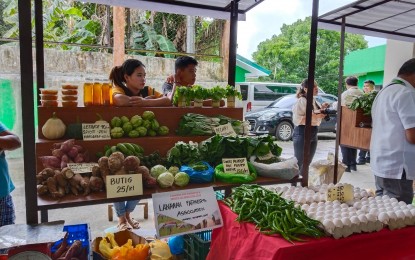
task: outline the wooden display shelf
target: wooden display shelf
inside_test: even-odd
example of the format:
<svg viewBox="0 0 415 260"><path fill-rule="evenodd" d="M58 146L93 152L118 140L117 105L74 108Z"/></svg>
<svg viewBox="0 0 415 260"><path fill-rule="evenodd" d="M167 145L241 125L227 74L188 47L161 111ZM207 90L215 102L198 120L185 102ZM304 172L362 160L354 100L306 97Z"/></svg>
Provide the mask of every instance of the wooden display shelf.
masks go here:
<svg viewBox="0 0 415 260"><path fill-rule="evenodd" d="M174 146L176 142L180 141L187 142L192 141L197 142L201 142L211 137L209 136L187 136L185 137L181 136L169 135L167 136L148 137L134 138L123 138L106 140L86 141L80 140L76 140L75 143L82 146L84 149L88 150L91 162L96 162L100 158L95 157L97 152L103 152L106 145L112 146L121 143L134 143L139 145L144 148L145 156L158 150L162 156L165 156L170 148ZM51 155L51 151L53 143L63 142L65 140L46 140L39 140L36 144L37 164L37 172L39 172L44 168L39 158L39 156Z"/></svg>
<svg viewBox="0 0 415 260"><path fill-rule="evenodd" d="M153 111L160 125L166 126L170 129L170 133L175 133L175 131L178 127L180 119L184 114L191 113L201 114L209 116L223 115L234 119L243 120L243 108L225 108L227 107L217 108L205 107L199 108L157 107L135 107L93 106L89 107L77 107L73 108L65 107L57 107L53 108L49 107L38 107L38 133L39 138L44 139L41 129L45 122L52 116L53 112L63 121L65 125L76 123L78 118L81 123L93 123L98 120L97 113L101 115L106 122L110 122L113 117L118 116L118 117L125 116L130 118L135 115L141 115L145 111Z"/></svg>
<svg viewBox="0 0 415 260"><path fill-rule="evenodd" d="M346 107L342 107L341 128L340 144L349 147L353 148L366 150L370 150L370 144L372 128L366 128L356 127L357 121L356 121L359 117L357 112L350 109Z"/></svg>
<svg viewBox="0 0 415 260"><path fill-rule="evenodd" d="M38 210L46 210L82 206L100 204L110 203L118 201L123 201L137 199L144 199L151 198L153 193L169 192L179 190L184 190L198 188L213 187L214 190L225 190L225 194L228 195L233 187L239 186L242 184L238 184L219 182L213 182L215 183L195 184L190 184L185 187L179 187L175 186L170 188L162 188L158 187L150 189L146 188L143 189L143 195L119 198L112 198L110 199L106 198L106 192L91 193L90 195L86 196L78 195L80 196L68 195L61 199L57 200L47 196L38 196L37 203ZM259 177L250 184L267 185L271 185L289 183L296 183L301 182L301 177L296 177L290 180L286 180L266 177Z"/></svg>

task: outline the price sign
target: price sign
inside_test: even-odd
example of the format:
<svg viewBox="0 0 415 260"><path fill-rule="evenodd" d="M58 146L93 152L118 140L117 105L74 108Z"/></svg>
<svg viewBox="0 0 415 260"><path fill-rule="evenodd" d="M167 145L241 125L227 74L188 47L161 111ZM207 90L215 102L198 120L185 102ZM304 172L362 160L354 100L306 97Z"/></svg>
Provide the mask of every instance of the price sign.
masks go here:
<svg viewBox="0 0 415 260"><path fill-rule="evenodd" d="M106 182L107 198L127 197L129 196L142 195L143 193L142 174L127 174L125 175L110 175L106 176Z"/></svg>
<svg viewBox="0 0 415 260"><path fill-rule="evenodd" d="M343 202L345 202L353 200L354 197L353 188L350 184L343 184L345 185L340 185L333 188L328 189L327 194L327 201L332 201L337 200Z"/></svg>
<svg viewBox="0 0 415 260"><path fill-rule="evenodd" d="M214 128L215 133L224 136L235 136L237 135L230 123L226 123L228 124L218 126Z"/></svg>
<svg viewBox="0 0 415 260"><path fill-rule="evenodd" d="M83 140L109 140L111 139L110 134L110 125L107 123L96 123L94 124L82 124L82 128Z"/></svg>
<svg viewBox="0 0 415 260"><path fill-rule="evenodd" d="M224 168L224 172L227 173L241 173L249 175L250 174L246 158L223 158L222 161Z"/></svg>
<svg viewBox="0 0 415 260"><path fill-rule="evenodd" d="M269 153L263 156L257 156L259 160L260 159L262 161L272 159L270 158L276 157L272 154L271 150Z"/></svg>
<svg viewBox="0 0 415 260"><path fill-rule="evenodd" d="M67 163L67 167L70 169L75 173L88 173L92 172L92 168L95 166L99 166L98 165L97 163Z"/></svg>

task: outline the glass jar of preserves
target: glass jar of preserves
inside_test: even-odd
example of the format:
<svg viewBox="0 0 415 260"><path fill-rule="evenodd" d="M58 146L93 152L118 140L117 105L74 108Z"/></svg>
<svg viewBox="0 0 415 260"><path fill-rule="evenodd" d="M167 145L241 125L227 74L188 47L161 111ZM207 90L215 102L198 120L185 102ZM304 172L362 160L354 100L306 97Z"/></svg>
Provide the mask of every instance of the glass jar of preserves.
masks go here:
<svg viewBox="0 0 415 260"><path fill-rule="evenodd" d="M111 87L109 83L103 83L102 86L102 104L106 106L109 106L111 103L110 97L111 95Z"/></svg>
<svg viewBox="0 0 415 260"><path fill-rule="evenodd" d="M95 82L93 85L93 104L94 106L98 106L102 105L102 84L98 82Z"/></svg>
<svg viewBox="0 0 415 260"><path fill-rule="evenodd" d="M84 105L85 107L93 105L93 84L88 82L87 82L83 84L84 96Z"/></svg>

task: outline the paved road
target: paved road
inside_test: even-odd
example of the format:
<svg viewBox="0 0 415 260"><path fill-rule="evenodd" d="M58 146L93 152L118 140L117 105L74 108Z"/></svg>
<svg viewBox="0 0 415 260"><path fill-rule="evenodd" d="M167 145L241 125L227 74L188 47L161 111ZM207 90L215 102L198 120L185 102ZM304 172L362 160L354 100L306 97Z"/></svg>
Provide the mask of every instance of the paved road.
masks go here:
<svg viewBox="0 0 415 260"><path fill-rule="evenodd" d="M67 224L90 223L92 238L102 235L103 231L108 228L116 226L116 217L113 222L108 222L107 205L95 205L82 207L61 209L53 210L49 211L49 220L65 220ZM16 189L12 194L15 203L17 215L16 223L25 223L25 203L24 188L23 163L23 159L9 159L9 165L11 173ZM374 189L374 179L370 172L368 164L363 166L358 166L358 171L344 174L341 180L344 183L349 183L355 186ZM320 134L318 146L314 160L326 159L329 152L334 152L335 148L335 134ZM136 207L133 216L141 222L142 232L152 231L154 227L153 210L151 200L149 200L149 219L144 221L143 216L143 208ZM288 158L293 156L293 146L292 142L278 142L283 149L282 157Z"/></svg>

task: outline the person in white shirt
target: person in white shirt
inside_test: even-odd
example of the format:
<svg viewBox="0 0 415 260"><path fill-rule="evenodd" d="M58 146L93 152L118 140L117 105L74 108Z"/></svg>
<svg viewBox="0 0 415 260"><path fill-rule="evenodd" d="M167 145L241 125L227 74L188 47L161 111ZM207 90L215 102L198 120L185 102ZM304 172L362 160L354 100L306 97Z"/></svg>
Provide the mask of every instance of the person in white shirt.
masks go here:
<svg viewBox="0 0 415 260"><path fill-rule="evenodd" d="M293 107L292 111L293 113L293 122L295 126L293 135L294 153L298 161L298 165L301 173L304 156L304 143L306 114L306 110L307 102L306 98L308 87L308 79L304 79L301 84L301 88L298 90L297 95L298 100ZM329 106L327 103L320 105L313 98L313 110L311 122L312 130L311 136L310 155L310 163L314 156L317 146L317 137L318 127L321 123L322 119L327 115L323 114L325 109ZM318 93L318 87L316 82L314 82L313 94L315 97Z"/></svg>
<svg viewBox="0 0 415 260"><path fill-rule="evenodd" d="M357 88L358 80L355 76L351 76L347 78L346 79L346 86L347 90L342 93L341 98L341 105L343 106L347 106L352 104L354 100L355 99L360 96L363 95L363 91ZM346 166L347 164L346 172L357 171L356 165L357 149L341 146L342 157L342 161Z"/></svg>
<svg viewBox="0 0 415 260"><path fill-rule="evenodd" d="M403 64L398 73L398 76L378 93L372 107L372 119L371 154L371 168L375 178L375 182L377 190L376 195L380 196L387 195L410 204L413 199L413 189L412 185L415 178L415 58L412 58Z"/></svg>

